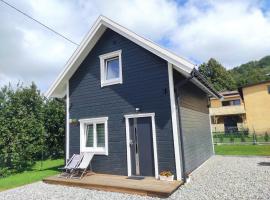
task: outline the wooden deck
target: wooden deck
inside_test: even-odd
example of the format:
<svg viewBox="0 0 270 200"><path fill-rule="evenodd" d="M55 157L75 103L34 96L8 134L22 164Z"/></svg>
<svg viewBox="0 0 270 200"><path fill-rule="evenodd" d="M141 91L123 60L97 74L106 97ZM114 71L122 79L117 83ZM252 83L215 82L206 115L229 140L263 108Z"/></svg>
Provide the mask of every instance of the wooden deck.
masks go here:
<svg viewBox="0 0 270 200"><path fill-rule="evenodd" d="M75 187L79 187L83 188L101 190L115 192L127 193L132 194L152 196L159 197L167 197L171 195L183 182L175 181L169 182L157 180L152 177L145 177L144 179L140 180L127 179L127 176L122 176L103 174L93 174L86 176L80 180L76 179L72 179L60 178L56 176L48 177L43 180L45 183L62 185Z"/></svg>

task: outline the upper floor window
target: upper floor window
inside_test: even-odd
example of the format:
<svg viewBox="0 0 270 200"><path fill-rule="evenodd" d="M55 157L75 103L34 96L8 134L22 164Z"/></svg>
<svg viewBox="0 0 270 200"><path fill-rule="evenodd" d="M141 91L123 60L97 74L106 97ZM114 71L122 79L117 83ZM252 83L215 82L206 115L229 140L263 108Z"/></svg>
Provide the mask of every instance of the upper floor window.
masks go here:
<svg viewBox="0 0 270 200"><path fill-rule="evenodd" d="M97 154L108 155L108 124L107 126L108 117L103 117L101 118L97 118L83 119L79 120L80 122L80 151L83 152L91 152Z"/></svg>
<svg viewBox="0 0 270 200"><path fill-rule="evenodd" d="M109 85L117 84L121 84L123 82L122 79L122 64L121 55L122 51L120 50L109 53L98 56L100 57L100 61L101 81L101 87Z"/></svg>
<svg viewBox="0 0 270 200"><path fill-rule="evenodd" d="M270 85L266 86L268 87L268 94L270 94Z"/></svg>
<svg viewBox="0 0 270 200"><path fill-rule="evenodd" d="M241 103L240 99L234 99L236 100L222 101L222 106L230 106L237 105L241 105Z"/></svg>

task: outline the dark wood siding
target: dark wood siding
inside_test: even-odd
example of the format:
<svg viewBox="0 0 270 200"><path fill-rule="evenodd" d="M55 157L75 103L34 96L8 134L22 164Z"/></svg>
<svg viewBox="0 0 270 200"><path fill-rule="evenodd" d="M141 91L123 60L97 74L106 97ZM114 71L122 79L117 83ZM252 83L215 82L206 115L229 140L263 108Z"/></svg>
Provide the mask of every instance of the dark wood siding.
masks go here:
<svg viewBox="0 0 270 200"><path fill-rule="evenodd" d="M181 93L180 98L180 106L185 108L200 112L202 112L208 114L209 112L208 103L208 99L207 94L195 85L190 82L188 82L188 83L181 86L180 93ZM174 69L174 76L175 84L176 84L186 79L186 78L176 71Z"/></svg>
<svg viewBox="0 0 270 200"><path fill-rule="evenodd" d="M95 155L92 164L94 171L98 172L125 175L127 174L126 139L124 114L135 113L135 108L140 108L142 113L151 112L155 112L156 116L155 115L157 134L157 144L159 167L159 171L168 169L175 173L175 165L173 139L171 123L171 115L170 106L167 62L132 42L109 29L108 28L90 53L69 81L70 87L70 118L75 119L98 117L108 116L109 156ZM122 49L123 84L108 86L101 88L100 83L100 66L99 55ZM70 125L70 156L74 153L79 153L79 149L80 134L78 125Z"/></svg>
<svg viewBox="0 0 270 200"><path fill-rule="evenodd" d="M212 141L211 134L209 116L208 102L208 98L207 94L191 82L188 82L179 89L180 105L179 104L180 112L181 127L183 138L183 142L185 165L185 173L189 174L191 172L199 166L211 156L213 155ZM174 79L176 84L185 79L185 78L176 71L174 71Z"/></svg>

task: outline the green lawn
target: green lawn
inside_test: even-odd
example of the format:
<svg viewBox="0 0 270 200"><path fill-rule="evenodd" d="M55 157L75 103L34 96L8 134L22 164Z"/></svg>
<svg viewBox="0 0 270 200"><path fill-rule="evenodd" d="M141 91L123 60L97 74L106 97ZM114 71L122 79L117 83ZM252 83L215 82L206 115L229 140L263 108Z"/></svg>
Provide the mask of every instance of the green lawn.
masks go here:
<svg viewBox="0 0 270 200"><path fill-rule="evenodd" d="M215 153L218 155L251 155L266 156L270 156L270 145L215 145Z"/></svg>
<svg viewBox="0 0 270 200"><path fill-rule="evenodd" d="M54 160L49 160L43 161L43 166L41 170L41 165L40 161L35 164L30 170L15 174L13 174L5 178L0 178L0 191L20 186L34 182L42 180L43 178L57 174L59 172L58 168L63 166L64 164L64 160L62 159L58 159Z"/></svg>

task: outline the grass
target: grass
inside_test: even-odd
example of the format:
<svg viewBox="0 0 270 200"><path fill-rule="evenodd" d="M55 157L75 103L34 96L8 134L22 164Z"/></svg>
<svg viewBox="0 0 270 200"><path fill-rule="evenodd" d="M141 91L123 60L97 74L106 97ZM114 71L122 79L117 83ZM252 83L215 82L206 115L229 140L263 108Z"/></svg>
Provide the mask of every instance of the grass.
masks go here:
<svg viewBox="0 0 270 200"><path fill-rule="evenodd" d="M270 156L270 145L215 145L215 151L217 155L249 155L266 156Z"/></svg>
<svg viewBox="0 0 270 200"><path fill-rule="evenodd" d="M13 174L7 177L3 178L0 179L0 191L1 191L13 188L27 184L42 180L43 178L57 174L59 172L58 168L64 165L64 160L62 159L58 159L54 160L47 160L43 161L43 166L41 170L41 162L39 161L29 170L19 173Z"/></svg>

